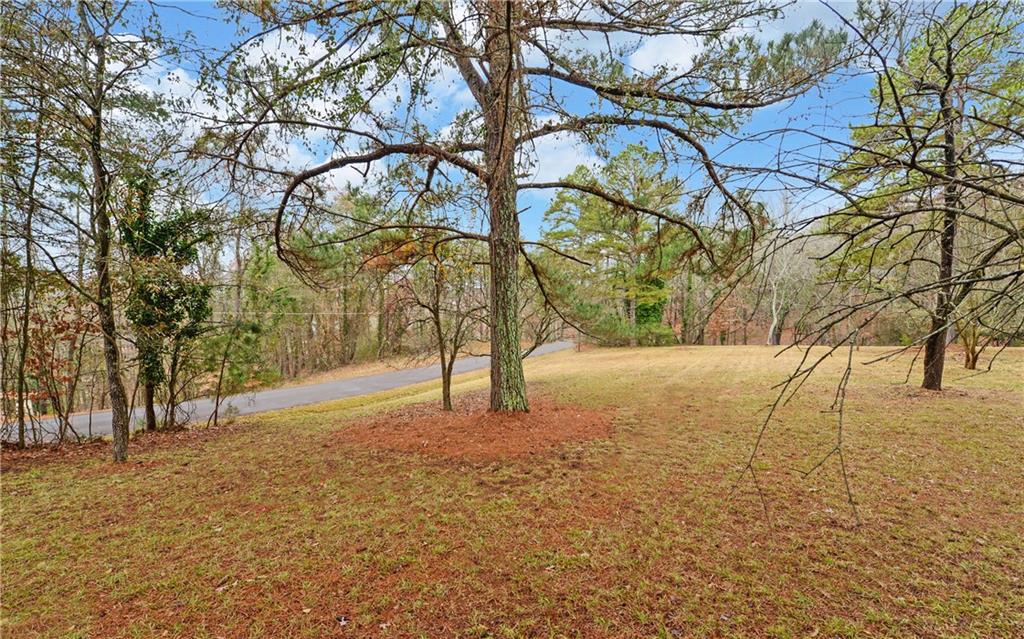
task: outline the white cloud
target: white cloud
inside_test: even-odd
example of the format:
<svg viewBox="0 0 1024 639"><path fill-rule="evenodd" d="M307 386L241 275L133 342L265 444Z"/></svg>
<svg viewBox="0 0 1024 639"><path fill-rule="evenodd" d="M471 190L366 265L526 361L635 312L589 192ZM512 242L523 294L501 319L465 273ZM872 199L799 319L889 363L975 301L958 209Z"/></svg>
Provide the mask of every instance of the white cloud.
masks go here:
<svg viewBox="0 0 1024 639"><path fill-rule="evenodd" d="M698 38L690 36L674 35L652 37L645 39L641 45L629 58L629 64L634 70L646 73L650 73L660 66L666 66L683 72L692 65L692 61L703 49L703 45Z"/></svg>
<svg viewBox="0 0 1024 639"><path fill-rule="evenodd" d="M448 64L444 64L439 74L432 82L430 88L431 95L443 109L462 108L474 104L475 99L464 79L455 67Z"/></svg>
<svg viewBox="0 0 1024 639"><path fill-rule="evenodd" d="M247 65L258 66L266 62L276 66L292 63L307 64L325 55L329 51L324 43L312 34L304 30L296 28L286 28L264 36L249 44L242 57Z"/></svg>
<svg viewBox="0 0 1024 639"><path fill-rule="evenodd" d="M533 181L552 181L560 179L572 173L578 166L583 165L593 169L601 165L601 161L589 146L584 143L577 135L565 134L553 134L538 139L530 151L534 164L532 175L527 178ZM538 124L544 124L543 120Z"/></svg>
<svg viewBox="0 0 1024 639"><path fill-rule="evenodd" d="M663 65L684 72L691 66L693 58L704 51L705 43L699 37L678 35L667 35L644 38L640 41L640 45L627 61L634 70L644 73L650 73L658 66ZM840 26L840 21L828 7L814 2L798 2L783 8L784 13L781 18L757 24L749 23L739 23L731 27L725 35L729 37L750 33L758 40L765 42L776 39L784 34L797 32L807 27L815 19L829 27ZM840 13L849 17L855 9L855 3L837 3L836 8Z"/></svg>
<svg viewBox="0 0 1024 639"><path fill-rule="evenodd" d="M274 158L264 157L261 162L278 170L285 170L297 173L325 163L332 158L342 156L340 152L329 155L319 153L308 145L293 139L283 145L281 153ZM364 165L355 166L349 165L329 172L323 175L321 179L328 188L339 193L344 192L348 186L359 186L372 179L374 171L372 167L368 176L363 176Z"/></svg>

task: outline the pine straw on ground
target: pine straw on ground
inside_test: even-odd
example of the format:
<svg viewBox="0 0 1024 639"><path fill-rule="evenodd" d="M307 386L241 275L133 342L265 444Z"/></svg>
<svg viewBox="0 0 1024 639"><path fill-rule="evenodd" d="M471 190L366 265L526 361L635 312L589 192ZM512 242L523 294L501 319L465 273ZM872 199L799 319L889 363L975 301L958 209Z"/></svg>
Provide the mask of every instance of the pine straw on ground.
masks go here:
<svg viewBox="0 0 1024 639"><path fill-rule="evenodd" d="M403 407L350 424L337 432L337 441L342 444L363 446L374 449L413 452L429 456L477 461L495 461L508 458L542 454L552 447L569 442L581 442L608 437L612 432L610 410L598 411L571 405L560 405L548 398L532 396L528 413L495 413L487 409L487 396L483 391L456 398L453 411L444 411L434 402Z"/></svg>
<svg viewBox="0 0 1024 639"><path fill-rule="evenodd" d="M968 377L950 365L947 394L922 394L901 386L909 360L856 369L848 394L844 452L861 525L854 520L835 458L803 478L834 442L836 416L828 411L845 359L834 358L768 428L756 464L761 496L743 470L774 384L794 365L798 354L763 348L608 349L550 355L527 363L537 414L577 406L607 417L613 429L593 438L574 437L523 455L474 459L456 453L471 446L425 451L393 444L415 444L420 428L438 429L437 390L412 389L247 418L225 431L133 450L131 463L115 468L102 455L67 458L3 474L1 634L5 637L774 637L1024 637L1024 468L1019 461L1024 434L1024 350L1010 351L989 376ZM472 374L459 380L460 420L481 407L485 375ZM880 354L865 348L857 362Z"/></svg>

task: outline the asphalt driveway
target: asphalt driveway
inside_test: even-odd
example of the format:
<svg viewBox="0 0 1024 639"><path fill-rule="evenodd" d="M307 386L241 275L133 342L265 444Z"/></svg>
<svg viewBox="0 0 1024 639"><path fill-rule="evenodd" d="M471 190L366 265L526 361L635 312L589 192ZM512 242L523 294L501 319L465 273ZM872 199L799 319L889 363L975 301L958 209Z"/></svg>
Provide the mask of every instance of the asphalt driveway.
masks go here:
<svg viewBox="0 0 1024 639"><path fill-rule="evenodd" d="M440 379L439 365L433 365L376 374L362 377L232 395L222 398L219 411L221 416L231 413L235 415L245 415L352 397ZM72 416L71 425L80 436L102 436L112 434L111 411L107 410ZM181 415L188 415L191 422L205 422L212 416L214 409L214 398L199 398L182 403L180 410ZM475 356L456 360L454 374L489 368L490 358L486 356ZM536 356L572 348L574 344L568 340L541 345L530 356ZM131 422L133 426L145 418L142 407L136 407L133 412ZM55 420L42 420L43 431L55 431L57 427Z"/></svg>

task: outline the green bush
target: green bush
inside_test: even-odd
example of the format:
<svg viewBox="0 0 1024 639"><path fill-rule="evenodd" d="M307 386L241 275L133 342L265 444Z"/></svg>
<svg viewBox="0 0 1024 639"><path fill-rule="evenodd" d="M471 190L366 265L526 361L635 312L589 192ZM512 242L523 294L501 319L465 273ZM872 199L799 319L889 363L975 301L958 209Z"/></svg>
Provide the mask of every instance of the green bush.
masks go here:
<svg viewBox="0 0 1024 639"><path fill-rule="evenodd" d="M672 328L661 323L641 325L637 327L637 336L639 344L645 346L662 346L671 345L676 343L676 336Z"/></svg>
<svg viewBox="0 0 1024 639"><path fill-rule="evenodd" d="M634 336L638 345L645 346L661 346L675 344L676 338L672 328L659 322L653 323L640 324L634 328L623 318L613 315L603 315L591 328L591 332L601 345L608 346L629 346Z"/></svg>

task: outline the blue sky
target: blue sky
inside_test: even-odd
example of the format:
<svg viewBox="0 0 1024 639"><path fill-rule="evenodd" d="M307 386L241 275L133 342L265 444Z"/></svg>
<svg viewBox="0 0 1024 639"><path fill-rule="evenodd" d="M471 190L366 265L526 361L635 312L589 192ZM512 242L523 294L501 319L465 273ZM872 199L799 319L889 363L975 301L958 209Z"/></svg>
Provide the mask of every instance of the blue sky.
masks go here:
<svg viewBox="0 0 1024 639"><path fill-rule="evenodd" d="M750 134L785 127L801 130L813 130L836 137L845 137L845 131L852 122L860 120L869 109L868 96L874 80L865 74L838 78L826 87L785 103L757 111L734 139L724 137L708 144L712 153L730 164L761 166L773 163L780 150L791 152L810 142L808 137L795 134L756 141L748 139ZM165 34L178 37L188 30L202 48L225 51L238 39L237 26L212 2L178 2L159 5L159 15ZM594 164L599 161L593 150L574 140L550 140L537 150L539 174L546 180L555 179L569 172L578 164ZM839 23L830 9L819 2L799 2L787 8L785 19L760 28L759 37L769 40L785 32L798 30L815 18L831 26ZM639 66L688 57L696 50L696 43L650 39L630 58L630 63ZM532 191L520 195L521 222L524 236L532 240L540 234L543 214L553 193ZM316 141L305 145L289 142L285 150L289 167L294 169L322 162L333 152ZM467 99L464 88L456 81L443 98L438 114L439 123L447 120L461 101ZM177 73L185 73L189 83L193 82L199 71L185 59ZM822 196L813 192L803 195L803 205L820 209ZM769 192L764 197L770 202L779 196L770 192L779 188L777 181L759 184ZM271 41L261 45L265 53L272 54L275 47L287 48L287 43ZM845 14L852 13L855 3L833 3L835 9ZM618 142L623 145L636 140L627 134ZM343 185L348 175L335 176L336 184Z"/></svg>

